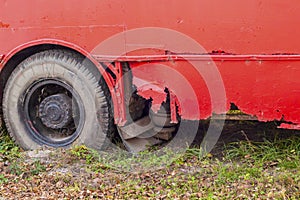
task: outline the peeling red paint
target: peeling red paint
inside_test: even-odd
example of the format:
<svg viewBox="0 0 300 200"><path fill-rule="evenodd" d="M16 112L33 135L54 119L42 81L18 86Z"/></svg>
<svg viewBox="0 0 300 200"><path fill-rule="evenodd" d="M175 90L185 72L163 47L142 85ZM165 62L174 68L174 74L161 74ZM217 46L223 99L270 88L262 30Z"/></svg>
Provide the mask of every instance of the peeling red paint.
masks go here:
<svg viewBox="0 0 300 200"><path fill-rule="evenodd" d="M277 128L288 129L300 130L300 125L293 124L283 123Z"/></svg>
<svg viewBox="0 0 300 200"><path fill-rule="evenodd" d="M222 77L226 93L226 110L230 110L230 103L233 102L240 110L246 114L257 117L259 121L285 121L300 124L300 102L298 101L300 98L299 79L300 71L300 61L293 60L263 61L247 61L249 62L228 60L225 59L221 61L214 61ZM157 103L161 103L165 97L160 96L163 90L162 88L167 88L174 91L174 94L178 99L181 110L183 119L205 119L211 116L215 112L212 107L210 93L201 77L190 67L188 62L180 61L171 63L167 62L161 62L161 64L168 67L163 67L154 62L153 65L149 64L132 62L133 72L136 77L145 79L152 83L156 83L156 87L161 89L158 95L153 91L148 91L145 96L154 98ZM180 73L188 80L197 95L197 99L192 100L186 90L186 85L176 78L176 74L172 74L168 68L172 71L176 71L183 69ZM200 117L194 114L195 109L198 104L200 111ZM203 68L208 68L211 66L206 62L201 60ZM292 127L297 128L297 126Z"/></svg>
<svg viewBox="0 0 300 200"><path fill-rule="evenodd" d="M138 90L138 94L143 97L147 99L152 99L152 104L151 108L153 112L157 113L158 112L160 108L162 103L166 101L166 94L161 92L162 91L157 91L152 89L148 90L146 90L140 89L142 90Z"/></svg>
<svg viewBox="0 0 300 200"><path fill-rule="evenodd" d="M182 111L181 113L181 107L177 97L171 92L170 95L170 102L171 118L171 123L178 123L177 114L181 115Z"/></svg>
<svg viewBox="0 0 300 200"><path fill-rule="evenodd" d="M166 102L167 96L166 88L162 88L166 86L164 85L160 85L157 83L150 83L144 80L135 77L133 81L134 84L137 88L138 94L146 99L151 99L152 101L151 110L155 113L156 113L160 110L162 102ZM170 98L170 105L171 119L171 123L178 123L177 114L181 115L181 108L177 98L172 92L169 92Z"/></svg>
<svg viewBox="0 0 300 200"><path fill-rule="evenodd" d="M166 101L167 94L166 93L162 87L159 84L155 83L148 82L145 80L134 77L133 82L133 84L137 87L138 93L138 94L146 99L152 99L152 108L151 106L152 111L156 113L160 108L161 104Z"/></svg>
<svg viewBox="0 0 300 200"><path fill-rule="evenodd" d="M2 22L1 20L0 22L0 28L8 28L10 25Z"/></svg>

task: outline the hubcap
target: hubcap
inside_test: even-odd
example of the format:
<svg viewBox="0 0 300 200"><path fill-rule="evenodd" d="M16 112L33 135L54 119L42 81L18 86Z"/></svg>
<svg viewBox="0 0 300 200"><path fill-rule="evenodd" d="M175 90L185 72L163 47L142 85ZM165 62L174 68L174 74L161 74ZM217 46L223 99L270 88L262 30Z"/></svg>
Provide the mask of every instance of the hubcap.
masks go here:
<svg viewBox="0 0 300 200"><path fill-rule="evenodd" d="M76 139L80 134L83 128L85 119L85 111L80 96L72 86L67 83L55 78L44 78L34 82L29 86L24 95L24 99L23 103L19 105L20 112L23 116L26 123L26 127L31 137L40 144L56 147L61 147L69 145L76 140Z"/></svg>
<svg viewBox="0 0 300 200"><path fill-rule="evenodd" d="M72 118L72 104L71 100L67 95L63 94L59 94L55 95L52 95L45 98L41 103L39 107L39 116L42 122L46 127L54 129L59 129L64 127L68 125L70 122Z"/></svg>

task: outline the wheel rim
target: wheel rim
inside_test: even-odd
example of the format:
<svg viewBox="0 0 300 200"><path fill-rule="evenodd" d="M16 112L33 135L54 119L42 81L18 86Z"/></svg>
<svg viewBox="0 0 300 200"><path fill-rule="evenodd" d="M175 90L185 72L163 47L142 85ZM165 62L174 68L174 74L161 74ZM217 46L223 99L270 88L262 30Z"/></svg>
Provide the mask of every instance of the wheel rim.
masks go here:
<svg viewBox="0 0 300 200"><path fill-rule="evenodd" d="M54 147L61 147L69 145L77 139L81 132L85 121L85 111L79 94L67 83L55 78L47 79L43 78L32 83L24 93L23 103L19 103L19 110L24 120L25 127L28 131L28 133L37 143Z"/></svg>

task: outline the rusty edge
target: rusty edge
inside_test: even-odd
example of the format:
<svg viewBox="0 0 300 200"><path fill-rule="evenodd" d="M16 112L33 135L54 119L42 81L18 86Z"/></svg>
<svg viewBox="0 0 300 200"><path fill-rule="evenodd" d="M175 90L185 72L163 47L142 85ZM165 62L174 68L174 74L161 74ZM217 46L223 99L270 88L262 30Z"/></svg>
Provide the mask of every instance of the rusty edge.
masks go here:
<svg viewBox="0 0 300 200"><path fill-rule="evenodd" d="M213 116L211 118L215 120L238 120L245 121L243 120L248 121L258 121L258 118L255 116L253 116L245 114L213 114Z"/></svg>
<svg viewBox="0 0 300 200"><path fill-rule="evenodd" d="M2 62L3 61L4 55L2 54L0 54L0 66Z"/></svg>
<svg viewBox="0 0 300 200"><path fill-rule="evenodd" d="M93 55L93 57L97 60L102 62L105 61L113 61L117 62L128 61L126 62L133 61L141 62L146 61L168 61L172 60L172 61L176 60L177 61L183 60L208 61L212 61L210 60L217 61L299 61L300 59L300 54L277 54L255 55L245 55L223 54L179 54L173 55L154 55L132 56L119 56L97 55Z"/></svg>

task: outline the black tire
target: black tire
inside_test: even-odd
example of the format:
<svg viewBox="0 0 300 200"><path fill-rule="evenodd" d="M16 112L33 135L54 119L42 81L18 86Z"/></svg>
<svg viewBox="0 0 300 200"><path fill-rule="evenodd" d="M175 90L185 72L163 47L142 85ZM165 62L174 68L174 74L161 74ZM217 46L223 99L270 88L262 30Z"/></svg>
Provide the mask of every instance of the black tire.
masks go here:
<svg viewBox="0 0 300 200"><path fill-rule="evenodd" d="M73 144L84 144L89 147L96 149L100 149L105 141L106 137L111 135L114 127L110 101L109 91L99 72L90 62L86 62L83 56L69 51L57 50L51 50L38 53L28 58L18 65L11 75L7 83L4 91L3 106L4 119L8 130L12 138L25 150L34 149L44 145L52 147L68 147Z"/></svg>

